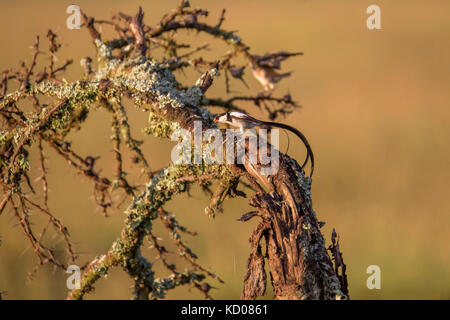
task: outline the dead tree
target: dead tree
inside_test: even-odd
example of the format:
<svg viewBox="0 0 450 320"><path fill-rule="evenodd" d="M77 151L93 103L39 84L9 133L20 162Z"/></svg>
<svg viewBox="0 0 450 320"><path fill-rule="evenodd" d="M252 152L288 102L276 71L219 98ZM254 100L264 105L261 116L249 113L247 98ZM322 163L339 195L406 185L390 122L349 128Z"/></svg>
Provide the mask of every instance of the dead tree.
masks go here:
<svg viewBox="0 0 450 320"><path fill-rule="evenodd" d="M106 275L113 267L122 267L134 281L134 297L138 299L163 298L166 291L185 284L193 286L210 299L207 277L221 281L218 276L199 265L194 252L183 242L182 234L188 232L164 206L172 197L188 190L190 185L198 182L212 197L205 211L212 216L218 211L226 198L245 195L238 187L243 185L254 191L249 203L255 210L241 216L241 222L256 218L261 220L250 237L251 251L243 287L242 299L252 299L265 294L267 282L265 267L267 262L276 299L339 299L348 297L345 266L334 236L331 249L335 264L328 254L311 199L311 180L295 160L280 153L278 173L264 176L258 173L261 165L246 161L242 164L171 165L155 172L141 150L142 142L132 137L124 101L129 99L138 108L149 114L149 125L145 130L147 134L169 138L174 130L183 129L194 132L194 121L202 122L202 131L216 127L209 106L220 107L226 110L244 110L241 104L250 102L266 112L270 120L290 113L298 106L289 93L278 98L272 93L276 83L290 74L280 74L281 63L289 57L302 54L279 51L260 55L252 54L250 49L235 32L223 29L224 9L217 24L211 25L201 21L209 13L205 10L191 8L188 1L182 0L178 7L153 26L145 25L141 7L134 17L119 12L109 20L98 21L82 12L83 26L88 30L97 54L95 59L87 57L81 61L86 76L72 83L62 80L61 76L73 60L68 60L58 67L54 58L60 48L57 35L50 30L47 35L50 55L49 64L37 72L37 57L41 54L39 37L35 44L31 63L18 70L3 70L0 97L0 114L2 121L0 136L0 175L3 194L0 204L0 215L7 207L14 214L38 259L38 266L48 262L64 270L78 259L67 229L55 216L48 205L45 153L51 148L82 176L92 181L95 201L105 214L113 208L112 192L120 190L129 200L124 227L108 251L83 267L81 287L70 292L68 299L81 299L92 289L98 279ZM96 156L80 155L65 138L69 132L82 128L85 119L100 107L111 113L112 142L117 171L113 177L101 176L95 165ZM231 80L236 79L245 83L244 74L247 68L266 90L257 96L237 96L227 99L206 96L208 89L220 76L224 77L228 92ZM208 61L198 56L207 46L194 48L179 42L173 35L182 30L189 30L207 34L228 44L231 50L215 61ZM168 254L151 228L158 220L166 227L181 255L192 267L183 273L168 260ZM133 161L140 164L147 180L145 186L131 185L123 171L123 148L133 153ZM144 241L150 241L171 276L158 279L151 264L140 252ZM65 258L55 256L53 248L41 239L48 227L53 227L65 241L67 254ZM200 72L197 83L185 86L176 80L175 73L191 67ZM41 171L39 182L44 196L38 199L29 193L40 186L28 177L31 165L37 165ZM48 218L48 225L39 233L32 226L30 214L33 210ZM106 40L98 31L98 25L110 26L118 33L116 38ZM40 163L31 164L28 155L32 148L40 153ZM27 100L34 106L34 113L23 112L22 103ZM209 190L212 179L220 182L216 191ZM50 105L39 102L42 96L55 101ZM17 90L8 90L10 81L16 81ZM246 65L237 65L238 58L247 61ZM156 60L156 52L163 56Z"/></svg>

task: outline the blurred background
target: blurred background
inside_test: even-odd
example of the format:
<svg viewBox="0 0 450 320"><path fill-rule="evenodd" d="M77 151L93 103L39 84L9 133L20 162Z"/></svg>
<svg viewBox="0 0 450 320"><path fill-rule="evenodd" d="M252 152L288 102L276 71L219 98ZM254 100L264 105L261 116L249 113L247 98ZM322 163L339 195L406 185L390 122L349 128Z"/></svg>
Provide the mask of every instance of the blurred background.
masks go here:
<svg viewBox="0 0 450 320"><path fill-rule="evenodd" d="M304 56L289 59L284 65L284 71L294 70L293 75L279 83L274 95L282 96L288 92L303 106L281 121L302 130L312 145L317 161L312 188L313 206L319 218L327 223L322 229L328 246L333 227L338 232L348 275L351 299L450 299L450 200L450 147L450 18L450 1L387 1L277 0L218 1L192 0L191 5L211 11L207 21L216 22L223 7L227 10L224 28L237 31L254 54L263 54L273 50L302 51ZM177 196L166 207L182 224L199 234L195 237L186 235L185 240L199 256L199 262L222 277L226 283L209 282L220 290L210 292L217 299L235 299L240 297L245 269L250 250L248 239L257 221L242 223L235 220L249 210L246 199L226 200L224 212L211 221L203 214L209 199L195 187L190 198L185 195ZM35 35L41 35L42 50L47 52L46 33L49 28L57 32L64 46L58 54L59 61L73 57L74 62L65 77L72 82L82 75L79 59L95 55L87 30L67 30L66 25L68 1L1 1L0 6L0 70L18 66L19 60L30 62ZM92 183L78 174L50 149L48 155L50 209L68 228L82 264L107 251L120 232L124 221L123 207L106 218L97 209L92 197ZM33 270L36 260L11 211L7 210L0 218L0 291L6 291L5 299L65 299L67 274L48 266L39 269L32 281L27 280L27 273ZM114 163L111 142L110 115L101 110L91 112L81 131L71 133L68 139L81 155L102 156L95 168L102 169L102 175L112 176ZM87 14L99 19L108 19L113 12L136 13L139 4L143 7L145 24L153 26L180 1L80 1L76 2ZM147 118L128 103L127 107L135 137L145 141L144 150L154 171L168 164L173 143L146 136L141 132ZM98 281L88 299L129 299L133 283L120 268L116 268L106 278ZM213 59L224 54L227 47L207 36L182 31L179 37L195 45L210 42L212 50L202 56ZM251 89L236 81L232 83L233 94L250 95L263 90L247 69L245 79ZM381 9L381 30L368 30L366 8L377 3ZM368 290L366 268L377 264L381 269L381 290ZM182 288L167 294L168 299L202 299L198 291ZM304 147L291 136L289 154L299 161L304 159ZM158 222L155 227L164 244L173 252L172 261L177 262L176 251ZM156 259L154 250L146 249L144 253L162 277L167 274ZM211 96L225 96L223 76L207 93ZM194 73L177 74L177 79L191 85L198 75ZM265 114L250 104L247 109L253 116L264 119ZM138 169L129 161L125 169L131 172ZM49 61L45 54L38 59L43 66ZM61 243L59 237L49 238L47 243ZM36 167L32 167L32 177L40 175ZM33 221L39 227L40 217L37 213ZM37 160L37 154L32 154L31 159Z"/></svg>

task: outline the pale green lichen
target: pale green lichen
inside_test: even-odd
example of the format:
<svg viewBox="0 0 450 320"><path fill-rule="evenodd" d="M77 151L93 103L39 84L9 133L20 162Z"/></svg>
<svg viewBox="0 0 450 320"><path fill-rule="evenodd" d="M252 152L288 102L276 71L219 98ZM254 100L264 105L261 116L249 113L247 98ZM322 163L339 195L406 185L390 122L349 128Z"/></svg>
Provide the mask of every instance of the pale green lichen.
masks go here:
<svg viewBox="0 0 450 320"><path fill-rule="evenodd" d="M304 200L303 204L304 208L305 209L312 213L315 218L315 213L312 207L311 186L312 180L310 177L306 177L303 172L299 167L295 160L291 159L288 159L287 161L290 167L294 169L298 184L298 186L302 189L304 197L303 201Z"/></svg>
<svg viewBox="0 0 450 320"><path fill-rule="evenodd" d="M99 68L95 74L94 79L100 80L108 77L117 67L121 65L121 60L113 58L112 50L111 46L104 42L99 39L95 39L95 44L97 48L97 59L99 64Z"/></svg>
<svg viewBox="0 0 450 320"><path fill-rule="evenodd" d="M151 294L154 299L158 298L161 299L165 298L166 291L174 288L178 286L196 281L200 281L204 279L204 275L188 270L181 274L172 274L165 278L158 278L154 280L153 285L153 290Z"/></svg>
<svg viewBox="0 0 450 320"><path fill-rule="evenodd" d="M143 129L143 132L148 135L152 135L156 137L163 138L170 138L172 134L178 130L182 130L178 122L171 122L166 120L161 117L150 111L148 121L149 125Z"/></svg>
<svg viewBox="0 0 450 320"><path fill-rule="evenodd" d="M157 101L159 107L162 108L169 104L175 108L179 108L187 106L198 106L203 96L203 94L198 86L193 86L185 90L179 90L180 85L176 80L172 72L162 64L151 59L142 59L135 61L134 65L126 67L122 66L117 70L116 75L112 80L115 85L128 87L138 92L145 93L151 93ZM125 72L127 76L119 76ZM131 71L126 69L131 67Z"/></svg>

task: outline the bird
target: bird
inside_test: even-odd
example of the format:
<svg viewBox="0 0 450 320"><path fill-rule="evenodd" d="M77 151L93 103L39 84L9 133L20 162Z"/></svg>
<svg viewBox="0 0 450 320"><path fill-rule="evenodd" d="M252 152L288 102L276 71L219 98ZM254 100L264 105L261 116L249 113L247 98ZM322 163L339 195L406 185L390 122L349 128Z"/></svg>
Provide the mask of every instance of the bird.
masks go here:
<svg viewBox="0 0 450 320"><path fill-rule="evenodd" d="M257 65L253 62L251 62L252 72L253 76L260 82L264 89L264 91L270 91L275 88L275 84L279 82L282 78L289 77L293 72L279 73L272 68L268 67L262 67Z"/></svg>
<svg viewBox="0 0 450 320"><path fill-rule="evenodd" d="M281 70L281 62L292 56L303 55L302 52L289 53L289 52L280 51L278 52L273 52L267 53L263 56L255 55L250 56L248 63L251 67L252 73L256 80L258 80L263 87L265 92L271 91L275 88L275 84L282 80L282 79L290 76L293 72L280 73L275 70Z"/></svg>
<svg viewBox="0 0 450 320"><path fill-rule="evenodd" d="M296 135L301 139L305 146L307 150L306 158L304 162L301 167L304 168L310 158L311 162L311 170L310 177L312 177L314 170L314 155L311 147L308 141L304 135L300 131L295 128L285 124L277 122L265 121L258 120L243 112L232 111L234 112L225 112L217 115L214 119L214 123L219 123L228 124L234 127L239 129L242 134L245 130L250 129L256 126L267 127L276 127L288 130Z"/></svg>

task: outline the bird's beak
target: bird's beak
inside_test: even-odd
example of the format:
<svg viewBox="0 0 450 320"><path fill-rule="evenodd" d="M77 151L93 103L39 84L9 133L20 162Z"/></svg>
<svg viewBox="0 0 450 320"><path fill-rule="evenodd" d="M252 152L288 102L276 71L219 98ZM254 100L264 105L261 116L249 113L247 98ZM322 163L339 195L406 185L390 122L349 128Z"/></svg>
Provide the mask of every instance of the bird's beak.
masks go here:
<svg viewBox="0 0 450 320"><path fill-rule="evenodd" d="M216 123L218 123L218 118L216 116L214 119L215 124Z"/></svg>

